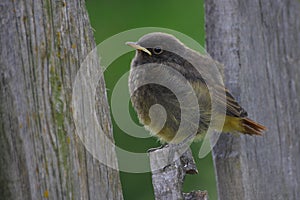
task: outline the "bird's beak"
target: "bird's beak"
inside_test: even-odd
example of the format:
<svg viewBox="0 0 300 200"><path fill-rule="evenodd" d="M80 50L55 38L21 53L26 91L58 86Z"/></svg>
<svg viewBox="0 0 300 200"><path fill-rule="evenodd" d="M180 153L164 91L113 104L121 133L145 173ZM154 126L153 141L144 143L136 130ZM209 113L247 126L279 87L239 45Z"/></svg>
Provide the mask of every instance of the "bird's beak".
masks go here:
<svg viewBox="0 0 300 200"><path fill-rule="evenodd" d="M141 46L134 42L126 42L126 45L130 46L137 50L140 50L150 55L151 57L152 54L149 50L144 47Z"/></svg>

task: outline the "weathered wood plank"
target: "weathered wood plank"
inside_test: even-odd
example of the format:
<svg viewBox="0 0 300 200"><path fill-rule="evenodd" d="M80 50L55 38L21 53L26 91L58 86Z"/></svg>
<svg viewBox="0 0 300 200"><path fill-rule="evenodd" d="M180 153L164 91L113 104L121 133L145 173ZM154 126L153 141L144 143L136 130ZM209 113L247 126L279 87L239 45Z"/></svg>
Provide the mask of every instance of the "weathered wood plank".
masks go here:
<svg viewBox="0 0 300 200"><path fill-rule="evenodd" d="M234 0L205 0L206 17L207 49L211 56L225 65L225 83L249 113L250 117L264 124L268 129L264 136L260 137L222 135L213 151L218 187L219 199L226 200L257 199L300 199L300 142L299 138L300 128L300 77L300 2L296 0L281 1L277 0L248 0L244 1Z"/></svg>
<svg viewBox="0 0 300 200"><path fill-rule="evenodd" d="M0 6L0 112L0 191L1 199L122 199L122 196L118 172L108 168L94 159L85 149L80 140L76 135L71 106L72 86L80 63L95 45L93 35L85 8L85 2L81 0L63 1L48 1L24 0L20 1L1 1ZM105 91L105 84L102 76L99 86L100 96L97 100L101 107L99 119L105 133L111 136L112 132L108 106Z"/></svg>
<svg viewBox="0 0 300 200"><path fill-rule="evenodd" d="M174 200L185 199L204 200L208 200L208 195L206 191L193 191L189 193L183 193L182 188L184 180L186 174L194 174L198 173L195 162L192 155L190 148L184 153L175 161L163 167L162 163L168 163L169 156L170 150L172 153L174 147L166 146L166 147L159 149L150 152L150 161L152 176L152 182L154 190L155 198L157 200L167 200L171 199Z"/></svg>

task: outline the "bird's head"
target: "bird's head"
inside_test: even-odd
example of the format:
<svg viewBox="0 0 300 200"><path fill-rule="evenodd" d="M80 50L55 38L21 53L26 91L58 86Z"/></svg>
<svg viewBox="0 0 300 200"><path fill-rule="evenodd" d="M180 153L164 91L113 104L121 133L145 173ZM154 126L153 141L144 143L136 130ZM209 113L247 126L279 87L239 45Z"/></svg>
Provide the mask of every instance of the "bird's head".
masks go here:
<svg viewBox="0 0 300 200"><path fill-rule="evenodd" d="M132 67L148 63L156 63L163 64L173 62L179 64L184 60L181 59L185 52L186 48L178 39L173 36L169 34L157 32L147 34L142 37L136 42L127 42L126 44L132 47L137 50L135 58L132 64Z"/></svg>

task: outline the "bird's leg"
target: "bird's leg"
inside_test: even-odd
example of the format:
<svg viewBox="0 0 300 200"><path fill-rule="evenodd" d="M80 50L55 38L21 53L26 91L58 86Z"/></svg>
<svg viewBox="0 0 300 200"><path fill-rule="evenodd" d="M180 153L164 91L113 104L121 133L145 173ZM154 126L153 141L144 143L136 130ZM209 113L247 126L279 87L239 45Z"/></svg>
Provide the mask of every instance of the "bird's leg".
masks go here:
<svg viewBox="0 0 300 200"><path fill-rule="evenodd" d="M168 167L170 166L178 159L188 150L189 146L193 140L194 136L192 135L193 136L186 137L182 142L178 143L169 143L164 144L161 146L156 148L152 148L147 151L148 153L152 154L156 153L158 154L157 156L161 157L161 167L164 170Z"/></svg>
<svg viewBox="0 0 300 200"><path fill-rule="evenodd" d="M174 157L175 159L175 154L179 144L172 144L172 143L167 146L168 150L167 163L167 164L163 169L165 172L165 169L171 165L175 160Z"/></svg>
<svg viewBox="0 0 300 200"><path fill-rule="evenodd" d="M191 135L184 139L182 142L178 143L172 143L168 144L167 148L169 149L167 159L167 164L164 168L164 169L171 165L172 163L178 159L186 152L194 138L194 135ZM177 156L176 158L176 154L177 152Z"/></svg>
<svg viewBox="0 0 300 200"><path fill-rule="evenodd" d="M167 148L168 148L168 144L166 143L162 144L161 146L153 148L148 149L147 152L148 153L153 152L160 149Z"/></svg>
<svg viewBox="0 0 300 200"><path fill-rule="evenodd" d="M151 148L146 151L149 153L154 152L158 150L162 150L167 151L167 163L165 167L164 168L164 169L171 165L175 160L174 161L176 151L181 148L181 143L175 144L172 143L168 144L166 143L160 146L161 147Z"/></svg>

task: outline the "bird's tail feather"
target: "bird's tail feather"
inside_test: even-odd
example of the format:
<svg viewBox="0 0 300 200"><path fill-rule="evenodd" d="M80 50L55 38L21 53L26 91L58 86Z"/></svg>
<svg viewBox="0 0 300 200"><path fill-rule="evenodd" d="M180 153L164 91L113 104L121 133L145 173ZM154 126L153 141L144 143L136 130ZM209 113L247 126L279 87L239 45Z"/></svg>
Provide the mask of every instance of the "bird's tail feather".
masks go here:
<svg viewBox="0 0 300 200"><path fill-rule="evenodd" d="M266 127L248 118L241 118L240 121L239 131L245 134L254 135L262 135L263 132L267 130Z"/></svg>

